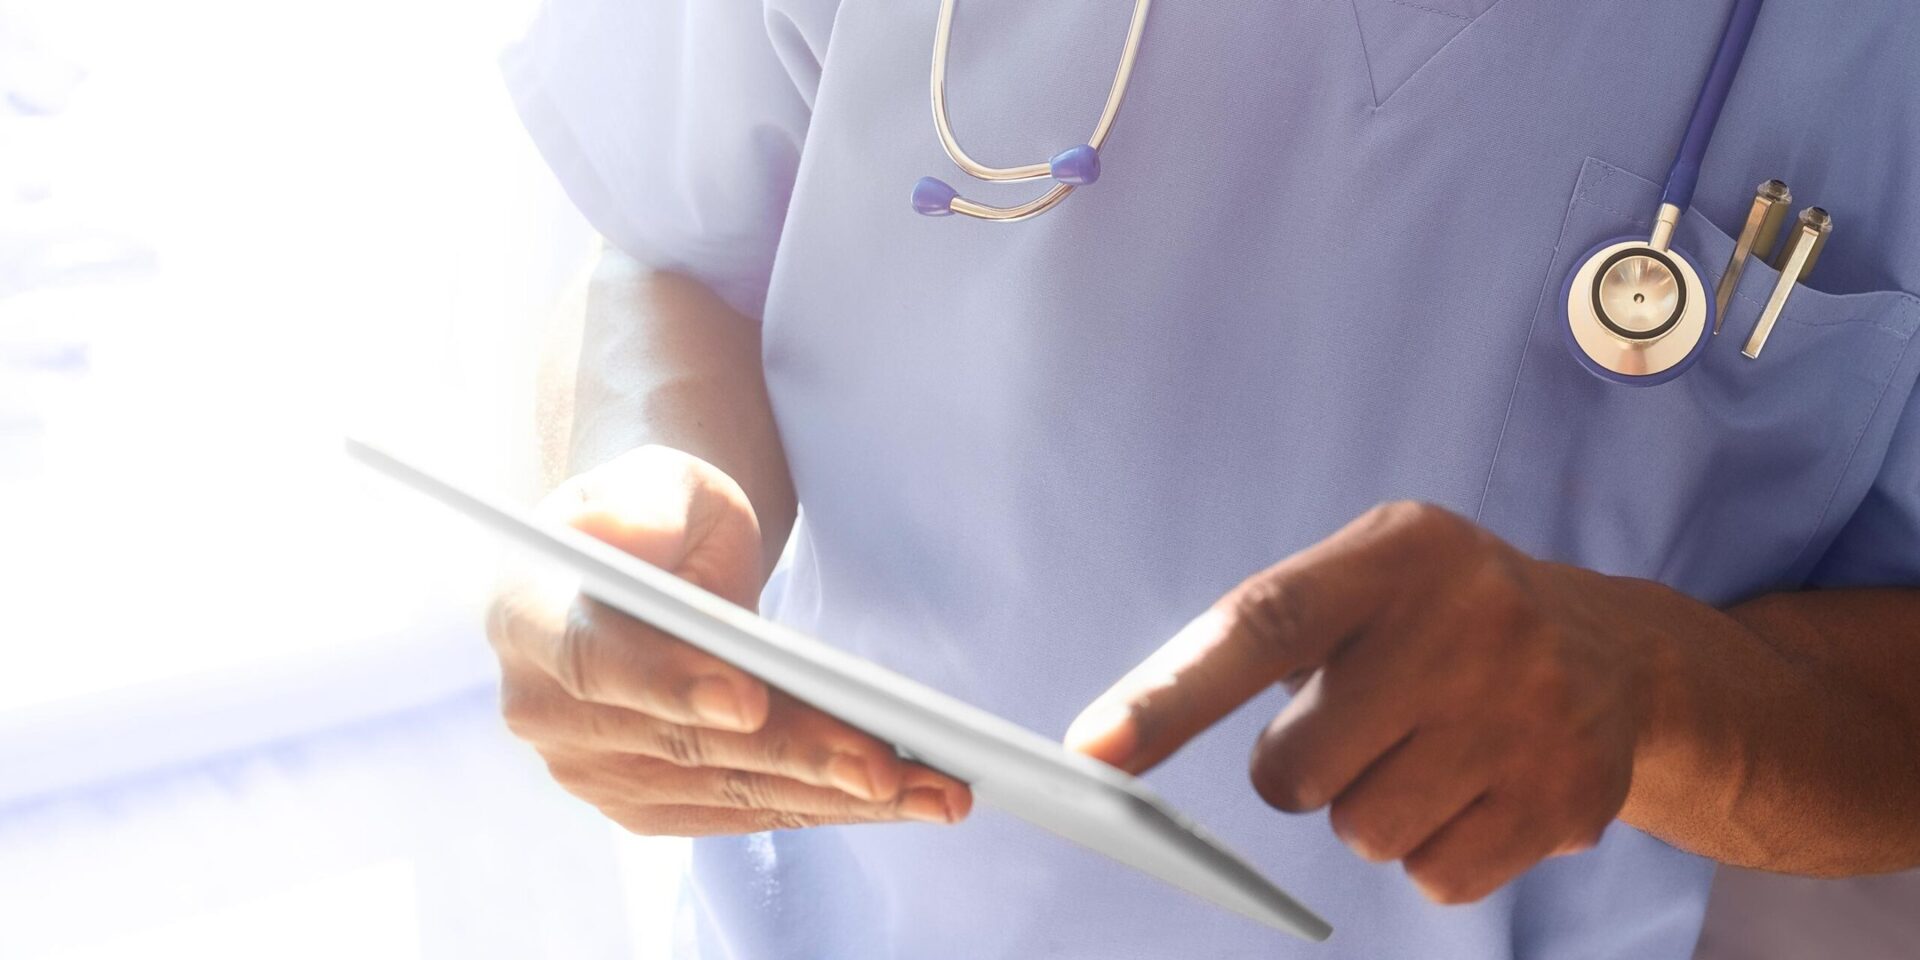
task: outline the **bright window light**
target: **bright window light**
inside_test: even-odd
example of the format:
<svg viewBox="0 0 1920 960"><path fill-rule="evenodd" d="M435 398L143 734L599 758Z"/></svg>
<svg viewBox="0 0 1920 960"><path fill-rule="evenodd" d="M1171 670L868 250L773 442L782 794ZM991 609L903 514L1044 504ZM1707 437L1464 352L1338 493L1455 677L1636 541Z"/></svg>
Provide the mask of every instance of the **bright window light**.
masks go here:
<svg viewBox="0 0 1920 960"><path fill-rule="evenodd" d="M418 960L423 956L414 871L408 860L394 859L268 893L220 909L184 917L104 943L83 945L52 954L47 960L120 960L131 957L242 960L273 956L277 960Z"/></svg>
<svg viewBox="0 0 1920 960"><path fill-rule="evenodd" d="M472 624L493 558L480 539L418 500L359 476L338 454L340 430L353 425L484 485L522 475L533 439L529 395L541 317L588 259L590 235L544 170L514 116L493 58L530 12L528 0L352 0L303 6L228 0L0 0L0 591L7 621L9 668L0 671L0 713L303 652L400 641L446 623Z"/></svg>

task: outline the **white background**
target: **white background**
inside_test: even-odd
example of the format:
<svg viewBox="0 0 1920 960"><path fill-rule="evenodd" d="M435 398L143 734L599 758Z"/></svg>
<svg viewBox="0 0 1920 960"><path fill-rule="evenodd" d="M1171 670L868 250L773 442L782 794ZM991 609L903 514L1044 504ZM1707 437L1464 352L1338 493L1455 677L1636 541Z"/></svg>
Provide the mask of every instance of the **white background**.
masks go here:
<svg viewBox="0 0 1920 960"><path fill-rule="evenodd" d="M216 0L0 0L0 420L0 957L615 957L661 955L683 845L630 840L549 784L537 760L502 732L477 606L496 562L490 545L432 506L350 467L338 453L342 429L358 429L480 484L531 496L531 384L543 334L591 256L592 237L553 184L514 119L493 58L530 10L522 1L350 0L302 5Z"/></svg>

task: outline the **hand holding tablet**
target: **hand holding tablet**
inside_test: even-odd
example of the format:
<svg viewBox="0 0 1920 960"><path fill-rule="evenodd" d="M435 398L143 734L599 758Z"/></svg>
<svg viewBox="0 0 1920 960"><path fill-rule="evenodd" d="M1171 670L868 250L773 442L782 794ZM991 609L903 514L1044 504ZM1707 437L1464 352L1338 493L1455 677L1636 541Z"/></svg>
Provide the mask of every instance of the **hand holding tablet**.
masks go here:
<svg viewBox="0 0 1920 960"><path fill-rule="evenodd" d="M559 785L632 833L644 835L713 836L839 824L909 820L948 825L965 817L973 801L965 784L899 757L896 750L682 640L579 593L572 578L562 575L517 577L495 587L486 630L500 664L501 713L511 731L538 753ZM745 493L727 474L700 458L662 446L641 446L566 481L533 508L537 522L580 531L746 608L755 605L767 562L757 517Z"/></svg>
<svg viewBox="0 0 1920 960"><path fill-rule="evenodd" d="M446 482L367 444L349 439L348 452L363 463L444 503L507 539L579 575L583 592L777 688L766 709L775 711L782 697L819 708L878 743L896 747L939 775L904 764L901 776L927 778L924 787L947 791L947 776L970 785L973 797L1258 922L1316 941L1329 936L1331 927L1162 802L1137 779L999 718L785 627L571 527L536 522Z"/></svg>

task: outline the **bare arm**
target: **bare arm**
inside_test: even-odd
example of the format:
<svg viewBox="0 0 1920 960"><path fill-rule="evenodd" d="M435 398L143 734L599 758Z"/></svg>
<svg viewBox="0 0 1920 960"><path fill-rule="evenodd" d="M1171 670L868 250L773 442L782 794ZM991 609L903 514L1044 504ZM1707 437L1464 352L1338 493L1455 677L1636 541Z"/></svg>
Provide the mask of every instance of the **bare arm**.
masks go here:
<svg viewBox="0 0 1920 960"><path fill-rule="evenodd" d="M702 651L592 601L544 583L510 583L496 594L487 626L502 666L502 710L510 729L536 747L561 785L630 830L650 834L707 835L903 819L949 824L966 816L972 799L964 784L898 757L892 748L796 700ZM645 268L619 253L607 253L590 281L570 407L545 383L545 447L550 477L566 477L540 506L546 516L590 533L745 607L753 605L795 521L795 498L761 372L759 328L694 279ZM567 420L567 443L553 442Z"/></svg>
<svg viewBox="0 0 1920 960"><path fill-rule="evenodd" d="M1270 804L1293 813L1328 807L1332 827L1358 854L1377 861L1399 860L1428 895L1445 903L1479 900L1543 858L1589 849L1616 816L1689 851L1745 866L1820 875L1878 872L1920 865L1920 590L1803 592L1768 596L1725 613L1652 581L1621 578L1528 557L1482 529L1435 506L1401 503L1375 509L1329 538L1246 580L1099 699L1069 731L1069 740L1091 754L1134 771L1146 769L1275 681L1297 685L1297 694L1258 740L1251 767L1253 785Z"/></svg>
<svg viewBox="0 0 1920 960"><path fill-rule="evenodd" d="M743 488L758 520L764 545L762 576L770 572L791 530L797 504L762 373L759 322L738 313L701 283L685 276L647 268L610 247L595 268L589 287L574 384L571 433L563 475L581 474L645 444L659 444L689 453L719 468Z"/></svg>
<svg viewBox="0 0 1920 960"><path fill-rule="evenodd" d="M1920 589L1799 592L1765 596L1720 615L1649 584L1649 620L1669 626L1661 632L1652 721L1635 763L1633 787L1621 818L1688 850L1725 862L1768 870L1830 876L1890 871L1920 864Z"/></svg>

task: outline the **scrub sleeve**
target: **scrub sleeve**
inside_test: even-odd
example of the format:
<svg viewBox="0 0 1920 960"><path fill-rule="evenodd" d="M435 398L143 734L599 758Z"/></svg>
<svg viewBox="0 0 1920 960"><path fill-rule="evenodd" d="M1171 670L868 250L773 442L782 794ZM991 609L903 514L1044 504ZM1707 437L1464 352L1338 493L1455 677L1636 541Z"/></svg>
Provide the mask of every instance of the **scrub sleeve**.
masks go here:
<svg viewBox="0 0 1920 960"><path fill-rule="evenodd" d="M570 198L607 242L644 264L700 279L745 316L760 316L805 137L832 12L831 3L814 3L822 15L772 9L767 0L548 0L521 40L502 54L502 66L519 115ZM809 32L799 21L823 25Z"/></svg>

